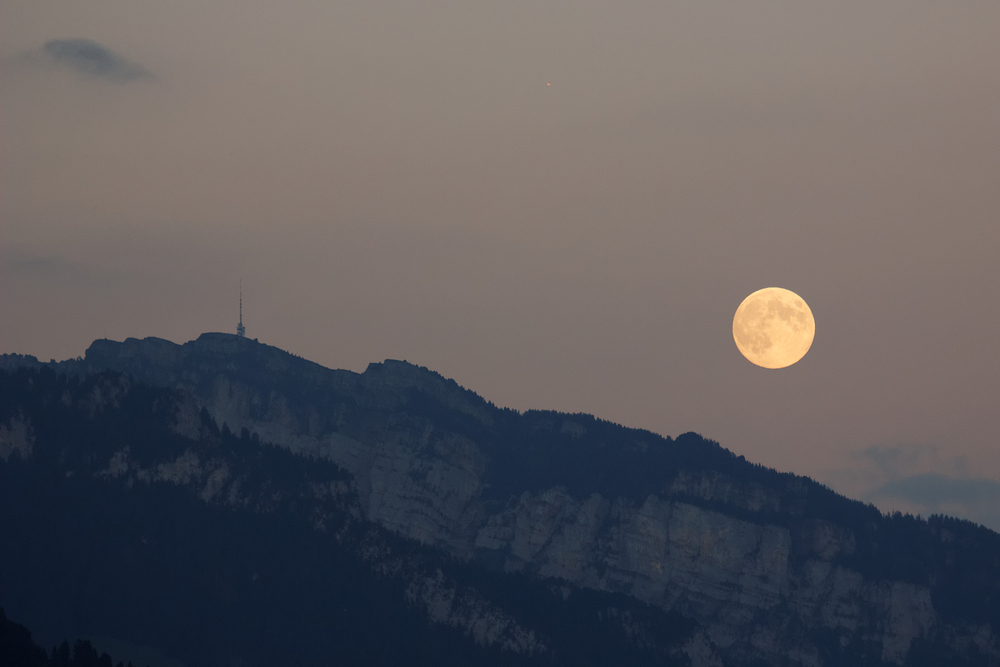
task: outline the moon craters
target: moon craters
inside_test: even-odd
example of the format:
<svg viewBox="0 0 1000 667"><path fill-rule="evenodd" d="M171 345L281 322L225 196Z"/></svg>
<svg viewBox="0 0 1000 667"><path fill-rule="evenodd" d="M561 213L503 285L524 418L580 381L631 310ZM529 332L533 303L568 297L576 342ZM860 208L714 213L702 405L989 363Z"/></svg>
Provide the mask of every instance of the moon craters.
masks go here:
<svg viewBox="0 0 1000 667"><path fill-rule="evenodd" d="M739 350L752 363L770 369L784 368L799 361L807 352L814 338L815 326L811 311L803 299L793 292L780 288L766 288L749 295L738 308L733 321L733 336Z"/></svg>

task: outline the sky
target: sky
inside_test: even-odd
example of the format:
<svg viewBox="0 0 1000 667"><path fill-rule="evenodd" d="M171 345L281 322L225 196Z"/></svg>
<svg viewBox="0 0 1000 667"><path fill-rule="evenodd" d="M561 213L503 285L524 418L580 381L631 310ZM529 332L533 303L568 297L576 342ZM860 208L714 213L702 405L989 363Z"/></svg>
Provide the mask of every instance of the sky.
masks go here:
<svg viewBox="0 0 1000 667"><path fill-rule="evenodd" d="M0 350L59 360L82 355L94 339L156 336L183 343L207 331L235 332L241 280L246 335L333 368L363 371L369 362L401 358L436 371L503 407L581 412L670 436L694 430L754 462L807 476L888 511L954 514L1000 529L1000 43L1000 3L983 1L695 2L575 0L290 2L42 3L0 2ZM802 361L784 370L764 370L743 359L732 339L732 316L745 296L768 285L790 289L806 299L816 319L815 341Z"/></svg>

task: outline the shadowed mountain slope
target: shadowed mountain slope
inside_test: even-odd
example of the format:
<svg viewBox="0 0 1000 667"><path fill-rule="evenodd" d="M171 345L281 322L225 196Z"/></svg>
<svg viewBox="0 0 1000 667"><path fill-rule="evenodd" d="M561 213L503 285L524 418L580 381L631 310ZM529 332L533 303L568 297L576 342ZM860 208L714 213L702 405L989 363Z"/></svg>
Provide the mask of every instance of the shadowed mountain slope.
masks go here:
<svg viewBox="0 0 1000 667"><path fill-rule="evenodd" d="M49 484L84 497L120 494L86 512L115 517L119 506L138 507L125 533L134 536L153 508L135 500L153 492L164 516L179 515L217 523L190 542L214 553L233 553L234 527L288 513L301 532L282 543L303 545L295 554L318 553L359 582L388 586L371 618L398 608L412 616L376 624L397 623L399 638L419 626L446 647L462 645L502 664L563 664L569 645L591 646L586 655L599 656L598 647L574 632L609 638L599 645L637 652L636 658L706 665L997 664L1000 659L1000 535L957 519L883 516L873 507L844 498L811 480L758 466L693 433L667 438L582 415L500 409L435 373L398 360L370 365L363 374L327 369L275 348L228 334L207 334L182 346L158 339L94 342L84 359L44 365L30 358L6 355L1 417L5 507ZM216 600L197 605L222 623L256 628L262 621L238 623ZM407 554L401 570L369 555L386 551ZM66 529L84 517L54 510L50 520ZM174 655L209 655L206 645L175 646ZM316 601L310 619L335 618L334 610ZM308 644L312 635L298 627L277 633ZM115 539L112 529L103 539L78 538L99 551ZM211 588L198 584L184 594L194 600ZM317 657L337 646L313 640ZM304 562L301 572L323 570L320 561ZM234 582L233 601L250 595ZM31 387L52 384L44 399ZM186 552L174 560L209 558ZM302 575L303 600L311 578Z"/></svg>

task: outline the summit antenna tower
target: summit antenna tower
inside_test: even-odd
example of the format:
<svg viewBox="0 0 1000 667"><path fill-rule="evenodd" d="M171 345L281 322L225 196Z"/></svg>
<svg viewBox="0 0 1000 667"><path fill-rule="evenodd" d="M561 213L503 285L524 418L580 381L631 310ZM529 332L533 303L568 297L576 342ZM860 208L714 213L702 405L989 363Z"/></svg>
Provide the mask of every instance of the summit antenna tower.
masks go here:
<svg viewBox="0 0 1000 667"><path fill-rule="evenodd" d="M241 337L245 337L245 328L242 322L242 282L240 279L239 306L239 322L237 328L237 336Z"/></svg>

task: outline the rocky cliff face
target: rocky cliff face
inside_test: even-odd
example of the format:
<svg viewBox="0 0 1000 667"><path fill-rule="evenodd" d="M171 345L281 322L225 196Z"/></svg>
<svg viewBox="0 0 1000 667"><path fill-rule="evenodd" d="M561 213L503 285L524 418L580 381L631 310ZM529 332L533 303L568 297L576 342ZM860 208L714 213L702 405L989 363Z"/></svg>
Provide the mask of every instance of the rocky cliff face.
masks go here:
<svg viewBox="0 0 1000 667"><path fill-rule="evenodd" d="M191 409L178 410L174 427L182 434L196 428L196 411L203 407L235 433L244 430L292 451L328 459L349 472L358 514L386 529L496 571L527 573L582 588L613 592L696 619L707 631L686 650L694 665L748 665L757 660L772 665L878 664L921 664L918 646L933 644L940 650L1000 665L1000 648L992 618L962 619L937 610L933 575L896 577L873 564L886 561L879 513L839 498L828 509L815 509L833 495L807 479L760 470L693 436L672 441L577 416L542 413L521 415L498 409L430 371L397 361L370 365L364 374L328 370L264 345L222 334L208 334L182 347L158 340L95 343L73 372L113 369L188 393ZM549 441L569 452L588 447L599 453L619 448L638 462L645 456L676 456L680 462L647 484L601 483L602 477L552 478L549 485L517 462L547 448ZM440 623L459 624L481 602L459 596L438 579L428 577L411 585L409 595L422 600ZM473 631L526 650L542 650L537 638L498 615L496 624ZM26 451L26 424L0 424L5 443L0 451ZM180 460L147 474L185 477L201 460ZM206 499L220 494L228 472L221 466L205 478ZM724 452L727 471L696 463L700 449ZM982 576L1000 580L1000 561ZM936 562L920 572L949 567Z"/></svg>
<svg viewBox="0 0 1000 667"><path fill-rule="evenodd" d="M458 666L472 664L572 666L603 665L620 660L638 667L684 667L688 654L711 658L712 648L694 621L619 595L593 592L531 576L492 571L395 533L365 518L352 475L328 461L299 455L219 425L187 395L108 372L74 379L41 370L0 373L0 531L0 604L51 637L98 635L148 643L194 667L240 664L245 666L359 664Z"/></svg>

